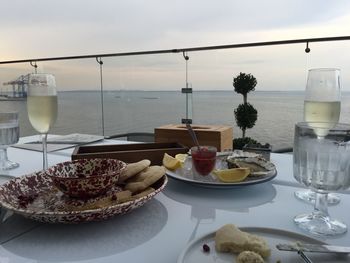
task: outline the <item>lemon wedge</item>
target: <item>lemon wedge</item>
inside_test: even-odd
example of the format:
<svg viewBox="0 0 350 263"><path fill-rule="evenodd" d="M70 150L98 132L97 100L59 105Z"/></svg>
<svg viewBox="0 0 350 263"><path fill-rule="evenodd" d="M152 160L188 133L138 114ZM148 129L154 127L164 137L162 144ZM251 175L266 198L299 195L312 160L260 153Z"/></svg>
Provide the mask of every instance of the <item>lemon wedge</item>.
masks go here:
<svg viewBox="0 0 350 263"><path fill-rule="evenodd" d="M171 170L175 170L181 167L181 162L177 159L173 157L166 153L164 153L164 156L162 161L164 166L168 169Z"/></svg>
<svg viewBox="0 0 350 263"><path fill-rule="evenodd" d="M228 183L231 183L243 181L250 173L250 169L248 168L231 168L233 169L218 170L214 170L213 173L217 176L220 181Z"/></svg>
<svg viewBox="0 0 350 263"><path fill-rule="evenodd" d="M175 157L175 159L179 160L182 165L184 164L187 158L188 154L176 154Z"/></svg>

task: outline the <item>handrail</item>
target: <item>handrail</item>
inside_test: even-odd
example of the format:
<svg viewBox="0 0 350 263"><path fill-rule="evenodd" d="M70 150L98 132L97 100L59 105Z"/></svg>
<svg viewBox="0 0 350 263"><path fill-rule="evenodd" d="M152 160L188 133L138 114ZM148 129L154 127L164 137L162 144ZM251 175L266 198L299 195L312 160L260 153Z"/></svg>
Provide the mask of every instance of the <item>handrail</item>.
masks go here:
<svg viewBox="0 0 350 263"><path fill-rule="evenodd" d="M293 147L285 147L283 148L273 149L272 152L275 153L292 153L293 151Z"/></svg>
<svg viewBox="0 0 350 263"><path fill-rule="evenodd" d="M155 134L154 133L146 132L131 132L129 133L125 133L112 135L108 136L104 136L106 140L107 139L111 139L127 137L127 141L131 141L148 142L154 142L155 138Z"/></svg>
<svg viewBox="0 0 350 263"><path fill-rule="evenodd" d="M338 41L350 40L350 36L341 36L337 37L333 37L311 38L302 39L282 40L276 41L258 42L234 44L210 46L194 47L190 48L170 49L161 50L141 51L129 52L113 53L101 54L85 55L69 56L57 57L37 58L18 60L0 61L0 64L29 63L44 61L67 60L81 59L94 58L110 57L129 56L144 55L157 54L172 53L189 52L210 50L229 49L237 48L254 47L263 46L282 45L291 44L306 43L307 47L304 51L308 53L310 51L309 47L309 43L315 42L319 42Z"/></svg>

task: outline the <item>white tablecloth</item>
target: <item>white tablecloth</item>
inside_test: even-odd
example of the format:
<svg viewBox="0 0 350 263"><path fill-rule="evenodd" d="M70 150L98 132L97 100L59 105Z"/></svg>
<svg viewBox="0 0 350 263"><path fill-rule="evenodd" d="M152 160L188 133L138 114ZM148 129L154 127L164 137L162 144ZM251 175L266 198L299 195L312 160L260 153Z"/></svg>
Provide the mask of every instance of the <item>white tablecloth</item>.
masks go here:
<svg viewBox="0 0 350 263"><path fill-rule="evenodd" d="M226 223L233 223L241 227L246 226L276 228L304 234L293 222L293 217L300 213L312 211L312 206L296 199L293 191L300 189L299 184L294 180L292 172L292 156L283 154L272 154L271 160L277 167L278 175L272 181L261 184L224 190L200 188L170 179L165 190L144 206L128 214L100 222L85 223L75 225L53 224L44 224L29 220L17 215L12 215L0 224L0 263L27 262L155 262L176 262L179 255L189 242L206 233L214 231ZM20 163L20 167L7 173L11 176L18 176L35 171L40 170L42 166L42 154L38 152L10 148L8 152L11 159ZM341 194L341 204L329 208L330 214L350 226L350 218L347 210L350 206L350 194ZM73 149L67 149L62 151L49 153L49 165L69 159ZM331 244L350 246L350 233L338 237L321 239ZM117 143L127 143L123 141L105 141L106 144Z"/></svg>

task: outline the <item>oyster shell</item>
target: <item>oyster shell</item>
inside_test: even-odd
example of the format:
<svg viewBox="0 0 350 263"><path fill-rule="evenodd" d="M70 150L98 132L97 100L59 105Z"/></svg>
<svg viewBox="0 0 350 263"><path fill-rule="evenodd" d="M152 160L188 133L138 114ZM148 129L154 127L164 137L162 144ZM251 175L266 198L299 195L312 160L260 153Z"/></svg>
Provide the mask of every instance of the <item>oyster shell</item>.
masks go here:
<svg viewBox="0 0 350 263"><path fill-rule="evenodd" d="M250 152L239 150L234 150L231 155L230 155L226 158L240 158L257 157L262 157L262 155L252 152Z"/></svg>
<svg viewBox="0 0 350 263"><path fill-rule="evenodd" d="M260 155L255 153L239 151L235 151L232 155L228 156L226 160L228 168L248 168L251 170L251 174L248 176L263 176L268 174L272 172L276 169L274 164L270 162L265 159Z"/></svg>

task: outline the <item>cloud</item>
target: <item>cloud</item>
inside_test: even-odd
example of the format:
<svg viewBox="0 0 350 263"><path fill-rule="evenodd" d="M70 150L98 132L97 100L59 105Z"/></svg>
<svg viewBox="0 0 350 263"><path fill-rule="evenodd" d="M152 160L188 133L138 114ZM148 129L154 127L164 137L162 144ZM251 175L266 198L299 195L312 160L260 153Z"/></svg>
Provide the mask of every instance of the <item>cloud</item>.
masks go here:
<svg viewBox="0 0 350 263"><path fill-rule="evenodd" d="M137 51L180 48L301 38L348 35L350 2L345 0L336 1L314 0L310 1L296 0L281 1L277 0L260 1L256 0L237 1L229 0L212 1L198 0L179 0L175 1L157 0L144 1L140 0L116 1L112 0L63 0L59 1L25 0L0 1L3 11L0 17L0 29L2 36L0 47L0 61L4 60ZM340 66L347 73L349 69L348 41L344 43L310 44L311 54L307 57L304 52L305 45L295 45L195 52L191 52L189 65L193 84L202 89L219 88L229 88L232 75L243 70L258 75L262 86L267 89L293 89L302 87L305 72L309 66L316 67L327 64ZM113 87L113 81L132 88L142 85L147 88L175 88L183 84L184 61L181 53L132 57L105 58L106 81ZM62 84L69 88L94 88L98 65L94 59L84 60L40 63L45 69L55 71L63 79ZM0 74L6 81L33 69L28 65L21 65L22 71L11 67ZM350 74L344 74L344 81L348 83ZM276 80L279 76L283 76L283 80Z"/></svg>

